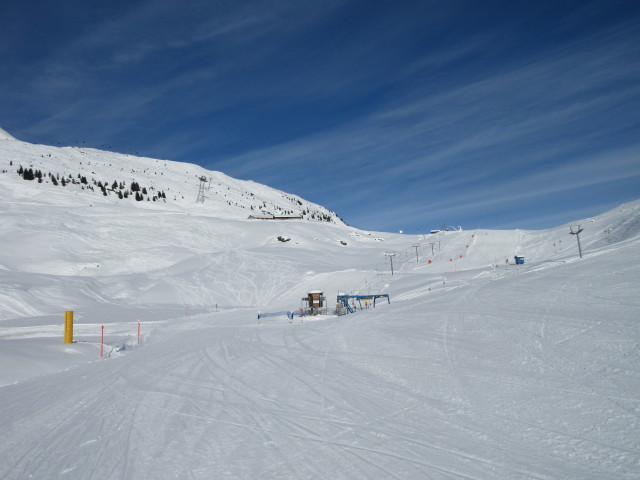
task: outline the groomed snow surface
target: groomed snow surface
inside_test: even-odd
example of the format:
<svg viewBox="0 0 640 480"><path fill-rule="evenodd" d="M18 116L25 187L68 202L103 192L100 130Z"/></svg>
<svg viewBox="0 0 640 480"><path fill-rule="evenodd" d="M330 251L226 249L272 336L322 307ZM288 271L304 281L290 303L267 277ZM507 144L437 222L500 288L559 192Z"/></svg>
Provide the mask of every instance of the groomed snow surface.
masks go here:
<svg viewBox="0 0 640 480"><path fill-rule="evenodd" d="M26 181L16 175L7 152L24 155L45 148L7 139L13 146L2 155L0 219L0 385L0 479L281 479L638 479L640 470L640 201L580 222L584 258L578 258L577 242L567 225L544 231L459 231L417 237L361 231L344 225L320 222L250 220L208 200L196 205L198 179L189 175L192 198L160 206L103 200L87 193ZM286 317L310 290L322 290L332 310L338 292L389 293L392 301L345 316ZM62 343L64 310L75 311L74 344ZM105 325L105 356L99 357L101 325ZM525 265L513 265L515 254L525 256ZM395 253L393 277L389 258L384 253ZM268 197L267 186L254 187Z"/></svg>

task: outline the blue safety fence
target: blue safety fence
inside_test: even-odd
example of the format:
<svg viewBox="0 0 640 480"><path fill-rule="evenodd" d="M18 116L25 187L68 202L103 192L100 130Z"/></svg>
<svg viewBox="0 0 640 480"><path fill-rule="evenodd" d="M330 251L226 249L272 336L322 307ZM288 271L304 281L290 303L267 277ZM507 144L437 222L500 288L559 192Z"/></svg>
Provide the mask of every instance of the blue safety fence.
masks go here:
<svg viewBox="0 0 640 480"><path fill-rule="evenodd" d="M261 312L257 313L259 321L266 318L273 317L279 317L286 316L290 319L311 316L322 315L326 315L337 314L334 310L329 311L329 308L326 307L322 308L312 308L293 310L289 311L271 312Z"/></svg>
<svg viewBox="0 0 640 480"><path fill-rule="evenodd" d="M279 312L260 312L258 313L258 317L259 319L271 317L286 316L291 316L292 314L295 316L299 316L299 312L293 311L281 311Z"/></svg>

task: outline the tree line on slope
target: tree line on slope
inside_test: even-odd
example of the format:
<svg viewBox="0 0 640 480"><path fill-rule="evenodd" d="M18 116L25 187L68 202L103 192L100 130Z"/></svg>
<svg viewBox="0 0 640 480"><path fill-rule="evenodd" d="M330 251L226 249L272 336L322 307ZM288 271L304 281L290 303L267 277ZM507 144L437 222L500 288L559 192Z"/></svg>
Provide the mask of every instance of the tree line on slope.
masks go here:
<svg viewBox="0 0 640 480"><path fill-rule="evenodd" d="M83 190L90 190L95 192L96 188L105 196L114 193L120 199L126 199L132 196L137 201L142 201L146 199L148 201L161 201L166 202L166 195L164 191L157 191L152 195L148 192L155 190L154 187L141 187L138 182L132 181L128 189L124 182L115 180L112 184L93 179L89 182L87 178L79 173L74 178L71 174L61 177L58 173L54 174L50 172L44 174L41 170L30 168L24 168L20 165L16 173L25 180L32 181L36 180L42 184L45 178L55 186L80 185Z"/></svg>

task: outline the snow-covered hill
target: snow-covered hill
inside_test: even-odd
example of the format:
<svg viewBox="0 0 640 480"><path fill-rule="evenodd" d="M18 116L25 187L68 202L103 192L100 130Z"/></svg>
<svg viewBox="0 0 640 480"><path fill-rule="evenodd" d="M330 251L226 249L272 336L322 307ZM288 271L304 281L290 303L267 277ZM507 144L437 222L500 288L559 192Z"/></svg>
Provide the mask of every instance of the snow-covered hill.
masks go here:
<svg viewBox="0 0 640 480"><path fill-rule="evenodd" d="M16 195L27 197L46 204L99 205L117 205L141 202L138 206L158 210L180 211L224 218L244 219L251 215L258 216L287 216L343 224L335 213L301 198L254 182L237 180L215 171L210 171L194 165L87 148L34 145L19 141L1 129L0 134L0 153L3 187L12 189ZM204 188L204 202L197 202L201 184ZM32 183L28 188L17 179L24 179Z"/></svg>
<svg viewBox="0 0 640 480"><path fill-rule="evenodd" d="M0 477L10 479L43 478L240 478L633 479L640 467L640 200L580 222L583 259L568 225L541 231L459 231L420 236L367 232L345 225L333 212L286 193L190 165L81 148L63 148L25 144L0 130L0 386ZM284 312L298 309L309 290L321 290L332 308L338 293L390 293L391 301L340 318L333 315L288 319ZM63 311L75 311L74 344L62 344ZM277 215L305 214L306 220L250 220L262 210ZM196 202L201 176L212 179L204 204ZM148 191L140 202L130 193L133 182ZM99 359L101 326L105 330L105 355ZM525 265L514 265L513 255L524 255ZM34 170L34 180L23 179L26 168Z"/></svg>
<svg viewBox="0 0 640 480"><path fill-rule="evenodd" d="M0 141L3 140L15 140L15 138L7 132L1 128L0 129Z"/></svg>
<svg viewBox="0 0 640 480"><path fill-rule="evenodd" d="M82 302L153 303L188 305L248 305L264 303L273 297L273 288L250 288L254 270L273 270L267 263L277 261L275 256L264 258L250 250L268 244L278 250L277 237L305 229L304 221L321 222L344 227L344 223L332 212L299 197L248 181L242 181L192 165L79 148L63 148L26 144L5 134L0 144L0 195L4 198L2 216L2 241L6 247L0 255L0 268L9 277L19 272L0 307L0 319L26 315L41 315L58 312L60 308L73 308ZM329 228L322 241L336 243L347 234L341 229ZM220 268L221 263L235 262L240 275L229 278L226 268ZM267 214L278 217L300 217L304 220L251 220L250 216L263 217ZM38 274L38 285L24 284L22 273ZM204 203L197 202L201 178L206 178ZM284 286L301 273L296 270L281 280ZM173 273L179 274L183 280L167 282ZM299 238L288 246L301 244ZM60 290L72 293L61 297Z"/></svg>

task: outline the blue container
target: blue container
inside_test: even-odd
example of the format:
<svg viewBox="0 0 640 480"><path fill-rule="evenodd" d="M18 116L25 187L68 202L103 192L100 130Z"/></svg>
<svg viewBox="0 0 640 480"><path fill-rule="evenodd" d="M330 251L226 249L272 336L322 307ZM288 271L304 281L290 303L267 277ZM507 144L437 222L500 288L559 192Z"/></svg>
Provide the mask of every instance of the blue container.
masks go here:
<svg viewBox="0 0 640 480"><path fill-rule="evenodd" d="M516 264L523 264L525 263L524 258L523 256L515 256L514 259Z"/></svg>

